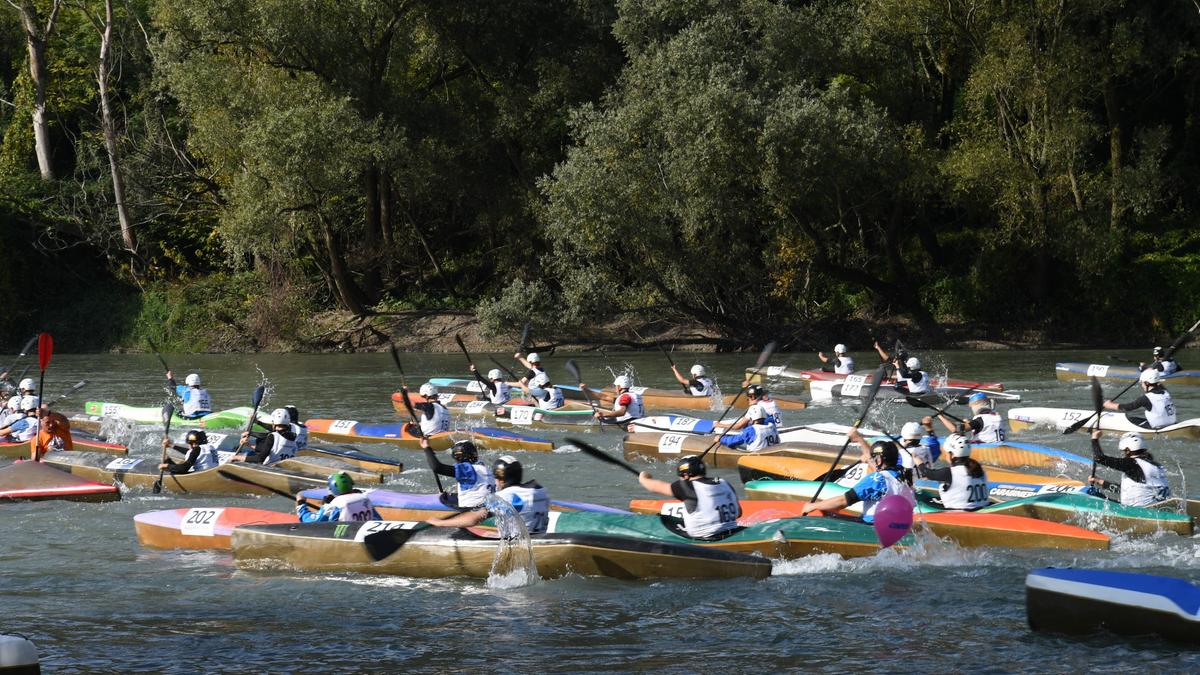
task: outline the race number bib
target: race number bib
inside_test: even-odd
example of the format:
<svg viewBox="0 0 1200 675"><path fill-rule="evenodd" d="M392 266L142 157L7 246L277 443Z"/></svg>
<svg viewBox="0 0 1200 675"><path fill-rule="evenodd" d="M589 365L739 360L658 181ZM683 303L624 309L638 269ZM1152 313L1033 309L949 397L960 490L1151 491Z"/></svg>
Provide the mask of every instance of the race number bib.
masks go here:
<svg viewBox="0 0 1200 675"><path fill-rule="evenodd" d="M1105 377L1108 373L1109 367L1108 365L1100 364L1090 364L1087 369L1086 373L1089 377L1093 376L1101 378Z"/></svg>
<svg viewBox="0 0 1200 675"><path fill-rule="evenodd" d="M698 420L695 418L683 416L677 416L672 419L669 426L670 429L678 431L692 431Z"/></svg>
<svg viewBox="0 0 1200 675"><path fill-rule="evenodd" d="M478 393L482 393L485 389L484 384L476 380L472 380L466 384L466 390L472 392Z"/></svg>
<svg viewBox="0 0 1200 675"><path fill-rule="evenodd" d="M107 403L102 406L101 413L102 416L117 416L123 407L121 404Z"/></svg>
<svg viewBox="0 0 1200 675"><path fill-rule="evenodd" d="M647 389L646 387L642 386L636 386L634 387L630 387L629 390L630 392L638 395L642 395Z"/></svg>
<svg viewBox="0 0 1200 675"><path fill-rule="evenodd" d="M207 433L206 436L209 444L215 447L221 447L226 439L230 435L221 433Z"/></svg>
<svg viewBox="0 0 1200 675"><path fill-rule="evenodd" d="M144 460L141 458L133 458L126 457L114 459L104 467L107 470L117 472L123 472L131 470Z"/></svg>
<svg viewBox="0 0 1200 675"><path fill-rule="evenodd" d="M489 402L484 400L475 400L467 403L464 411L468 414L480 414L485 411Z"/></svg>
<svg viewBox="0 0 1200 675"><path fill-rule="evenodd" d="M661 436L658 443L658 450L660 454L681 454L683 442L688 437L683 434L666 433Z"/></svg>
<svg viewBox="0 0 1200 675"><path fill-rule="evenodd" d="M456 394L449 392L445 392L443 393L439 393L437 397L438 400L442 405L447 406L454 402Z"/></svg>
<svg viewBox="0 0 1200 675"><path fill-rule="evenodd" d="M847 397L856 397L860 395L862 388L866 381L866 376L862 375L848 375L842 385L841 394Z"/></svg>
<svg viewBox="0 0 1200 675"><path fill-rule="evenodd" d="M669 501L668 502L664 502L660 508L660 515L678 518L683 518L685 512L683 502Z"/></svg>
<svg viewBox="0 0 1200 675"><path fill-rule="evenodd" d="M786 367L784 366L767 366L765 373L770 377L777 377L782 375Z"/></svg>
<svg viewBox="0 0 1200 675"><path fill-rule="evenodd" d="M213 537L215 525L224 509L222 508L191 508L184 515L180 527L181 535L196 536Z"/></svg>
<svg viewBox="0 0 1200 675"><path fill-rule="evenodd" d="M509 419L510 423L520 425L533 425L535 409L528 406L509 407Z"/></svg>
<svg viewBox="0 0 1200 675"><path fill-rule="evenodd" d="M218 460L219 464L226 464L238 453L233 451L218 451Z"/></svg>
<svg viewBox="0 0 1200 675"><path fill-rule="evenodd" d="M357 424L357 421L353 420L334 420L329 426L329 432L334 433L347 434L351 432Z"/></svg>
<svg viewBox="0 0 1200 675"><path fill-rule="evenodd" d="M845 487L853 487L863 478L867 475L868 471L866 465L860 462L848 467L842 477L835 481L836 484Z"/></svg>
<svg viewBox="0 0 1200 675"><path fill-rule="evenodd" d="M369 521L362 525L356 532L354 541L361 542L369 535L390 530L410 530L415 528L420 523L413 521Z"/></svg>

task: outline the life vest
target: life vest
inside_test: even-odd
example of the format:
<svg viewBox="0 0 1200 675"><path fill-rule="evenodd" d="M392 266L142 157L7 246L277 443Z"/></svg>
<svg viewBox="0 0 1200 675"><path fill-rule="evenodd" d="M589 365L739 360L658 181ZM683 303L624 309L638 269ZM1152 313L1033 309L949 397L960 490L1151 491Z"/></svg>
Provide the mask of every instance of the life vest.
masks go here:
<svg viewBox="0 0 1200 675"><path fill-rule="evenodd" d="M772 399L758 399L757 404L761 406L771 422L778 426L782 425L782 417L776 401Z"/></svg>
<svg viewBox="0 0 1200 675"><path fill-rule="evenodd" d="M843 356L834 356L837 362L834 368L834 373L846 375L854 373L855 369L854 360L850 357L842 355Z"/></svg>
<svg viewBox="0 0 1200 675"><path fill-rule="evenodd" d="M494 394L491 389L485 389L489 400L492 404L499 405L507 403L511 398L511 390L510 386L507 382L500 381L491 383L495 388Z"/></svg>
<svg viewBox="0 0 1200 675"><path fill-rule="evenodd" d="M208 391L203 388L194 388L185 386L180 388L179 393L183 403L182 417L193 418L209 414L212 412L212 408L211 399Z"/></svg>
<svg viewBox="0 0 1200 675"><path fill-rule="evenodd" d="M918 370L909 372L913 375L920 375L919 381L909 377L897 376L898 384L904 385L904 390L911 394L924 394L930 392L930 379L927 372Z"/></svg>
<svg viewBox="0 0 1200 675"><path fill-rule="evenodd" d="M432 417L427 416L423 410L420 414L420 425L423 435L428 436L439 433L450 431L450 414L447 408L439 402L435 400L430 400L429 403L432 407Z"/></svg>
<svg viewBox="0 0 1200 675"><path fill-rule="evenodd" d="M265 465L271 465L281 461L295 456L297 450L296 441L293 439L288 439L281 433L272 431L269 437L273 438L271 450L269 454L263 463Z"/></svg>
<svg viewBox="0 0 1200 675"><path fill-rule="evenodd" d="M620 400L623 395L629 397L629 401L625 407L625 413L615 418L617 422L625 422L633 419L637 419L645 416L645 410L643 401L641 395L630 391L625 391L617 397L617 401L614 402L613 411L620 406Z"/></svg>
<svg viewBox="0 0 1200 675"><path fill-rule="evenodd" d="M982 424L981 430L974 434L970 442L983 443L1003 443L1006 439L1006 433L1004 427L1004 420L1002 416L993 410L978 414L974 418L981 420Z"/></svg>
<svg viewBox="0 0 1200 675"><path fill-rule="evenodd" d="M553 410L563 407L565 400L562 391L557 387L549 387L551 388L539 390L545 395L545 399L536 395L538 406L545 410ZM539 391L535 389L530 391Z"/></svg>
<svg viewBox="0 0 1200 675"><path fill-rule="evenodd" d="M352 492L335 497L326 507L327 512L337 509L341 509L337 520L341 522L363 522L372 520L376 517L372 503L366 494L359 492Z"/></svg>
<svg viewBox="0 0 1200 675"><path fill-rule="evenodd" d="M710 378L706 376L700 376L689 381L688 388L691 395L696 397L713 395L715 388L714 381Z"/></svg>
<svg viewBox="0 0 1200 675"><path fill-rule="evenodd" d="M535 481L529 481L519 485L507 487L497 492L497 496L510 503L525 523L527 529L530 534L539 534L547 531L549 516L549 501L547 491Z"/></svg>
<svg viewBox="0 0 1200 675"><path fill-rule="evenodd" d="M1146 420L1150 427L1156 429L1176 423L1177 419L1175 407L1170 393L1164 390L1146 392L1145 396L1151 403L1152 408L1145 413Z"/></svg>
<svg viewBox="0 0 1200 675"><path fill-rule="evenodd" d="M204 444L199 447L199 452L191 470L193 472L198 472L214 468L220 465L220 460L218 448L211 444Z"/></svg>
<svg viewBox="0 0 1200 675"><path fill-rule="evenodd" d="M291 423L291 429L296 437L296 441L297 451L307 449L309 432L308 428L305 424Z"/></svg>
<svg viewBox="0 0 1200 675"><path fill-rule="evenodd" d="M949 510L974 510L989 505L989 487L987 482L986 473L980 477L972 477L967 466L962 464L952 464L950 468L952 479L950 483L942 483L939 487L940 497L943 507Z"/></svg>
<svg viewBox="0 0 1200 675"><path fill-rule="evenodd" d="M1173 359L1168 360L1164 360L1160 362L1161 367L1160 369L1164 375L1170 375L1179 371L1179 364Z"/></svg>
<svg viewBox="0 0 1200 675"><path fill-rule="evenodd" d="M1134 457L1143 472L1146 482L1138 482L1126 475L1122 477L1120 500L1123 505L1143 507L1169 499L1171 495L1165 471L1161 466L1142 458Z"/></svg>
<svg viewBox="0 0 1200 675"><path fill-rule="evenodd" d="M15 441L20 442L24 442L32 440L37 434L38 430L38 421L36 417L27 416L23 419L16 422L12 425L12 435Z"/></svg>
<svg viewBox="0 0 1200 675"><path fill-rule="evenodd" d="M736 528L739 509L739 502L733 487L726 480L706 478L690 481L697 497L696 509L690 512L685 508L683 514L683 524L688 536L695 538L708 538L722 532Z"/></svg>
<svg viewBox="0 0 1200 675"><path fill-rule="evenodd" d="M756 452L764 449L772 445L777 445L780 441L777 428L773 422L768 421L764 424L755 424L751 425L755 432L755 439L746 444L743 450L747 452Z"/></svg>
<svg viewBox="0 0 1200 675"><path fill-rule="evenodd" d="M458 497L457 502L460 507L477 507L483 504L488 494L495 492L495 481L489 466L481 462L473 463L462 462L454 464L455 477L458 487Z"/></svg>

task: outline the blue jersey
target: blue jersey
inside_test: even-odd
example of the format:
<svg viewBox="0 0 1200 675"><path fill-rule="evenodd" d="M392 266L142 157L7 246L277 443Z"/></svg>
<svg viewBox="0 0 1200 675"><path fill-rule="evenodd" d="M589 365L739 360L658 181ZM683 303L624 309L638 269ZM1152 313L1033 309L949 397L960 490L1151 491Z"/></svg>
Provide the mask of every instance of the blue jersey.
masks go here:
<svg viewBox="0 0 1200 675"><path fill-rule="evenodd" d="M331 504L326 504L321 507L319 511L313 512L309 506L306 504L300 506L297 511L301 522L335 522L340 520L342 509ZM384 520L373 506L371 512L371 520Z"/></svg>
<svg viewBox="0 0 1200 675"><path fill-rule="evenodd" d="M874 508L879 501L892 492L891 485L893 481L899 482L897 471L890 469L882 471L876 471L869 473L850 489L856 494L863 505L863 522L872 523L874 519Z"/></svg>

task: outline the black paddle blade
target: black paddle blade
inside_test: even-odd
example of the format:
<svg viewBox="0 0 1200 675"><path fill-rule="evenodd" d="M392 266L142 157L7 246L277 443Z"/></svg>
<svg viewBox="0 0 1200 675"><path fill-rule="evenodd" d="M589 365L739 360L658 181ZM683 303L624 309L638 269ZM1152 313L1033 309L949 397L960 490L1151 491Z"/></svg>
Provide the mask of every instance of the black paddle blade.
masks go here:
<svg viewBox="0 0 1200 675"><path fill-rule="evenodd" d="M414 534L431 526L426 523L418 523L411 527L401 527L376 531L369 534L363 539L363 543L369 555L376 561L385 559L401 548ZM369 526L364 523L363 527Z"/></svg>
<svg viewBox="0 0 1200 675"><path fill-rule="evenodd" d="M777 345L776 341L772 341L765 346L765 347L758 358L755 364L755 369L757 370L762 368L766 362L774 352Z"/></svg>
<svg viewBox="0 0 1200 675"><path fill-rule="evenodd" d="M455 339L457 345L467 358L470 362L470 356L468 352L460 335L456 332Z"/></svg>
<svg viewBox="0 0 1200 675"><path fill-rule="evenodd" d="M1091 376L1091 391L1094 411L1100 416L1103 406L1103 391L1100 382L1096 376Z"/></svg>
<svg viewBox="0 0 1200 675"><path fill-rule="evenodd" d="M572 359L568 359L564 365L565 368L572 376L577 384L583 381L580 371L576 362Z"/></svg>
<svg viewBox="0 0 1200 675"><path fill-rule="evenodd" d="M165 403L161 410L161 419L165 427L168 427L174 412L174 407L169 403Z"/></svg>
<svg viewBox="0 0 1200 675"><path fill-rule="evenodd" d="M888 363L882 363L875 371L873 377L863 408L858 424L865 420L867 413L879 390L886 375Z"/></svg>
<svg viewBox="0 0 1200 675"><path fill-rule="evenodd" d="M601 461L620 467L635 475L640 475L639 471L624 461L614 457L577 438L567 437L565 440L580 449L583 453Z"/></svg>
<svg viewBox="0 0 1200 675"><path fill-rule="evenodd" d="M265 385L259 385L254 391L252 395L252 405L256 408L260 405L263 399L265 392Z"/></svg>
<svg viewBox="0 0 1200 675"><path fill-rule="evenodd" d="M1183 346L1191 338L1193 333L1200 327L1200 321L1198 321L1182 334L1169 346L1165 352L1165 357L1170 358L1176 350Z"/></svg>
<svg viewBox="0 0 1200 675"><path fill-rule="evenodd" d="M520 338L519 347L522 352L526 351L526 346L528 342L530 331L530 322L525 322Z"/></svg>

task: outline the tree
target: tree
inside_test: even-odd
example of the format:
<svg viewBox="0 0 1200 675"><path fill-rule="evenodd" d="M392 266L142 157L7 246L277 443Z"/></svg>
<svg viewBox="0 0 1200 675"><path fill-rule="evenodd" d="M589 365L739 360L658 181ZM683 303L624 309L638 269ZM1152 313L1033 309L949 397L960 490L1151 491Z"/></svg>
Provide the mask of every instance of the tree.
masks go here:
<svg viewBox="0 0 1200 675"><path fill-rule="evenodd" d="M33 0L20 0L20 4L12 0L6 0L19 14L25 34L28 54L29 70L34 92L32 115L36 153L40 173L43 180L54 180L55 174L52 163L46 104L46 94L49 81L47 58L47 46L54 32L59 12L63 4L62 0L51 0L49 11L44 22L41 18L42 14Z"/></svg>

